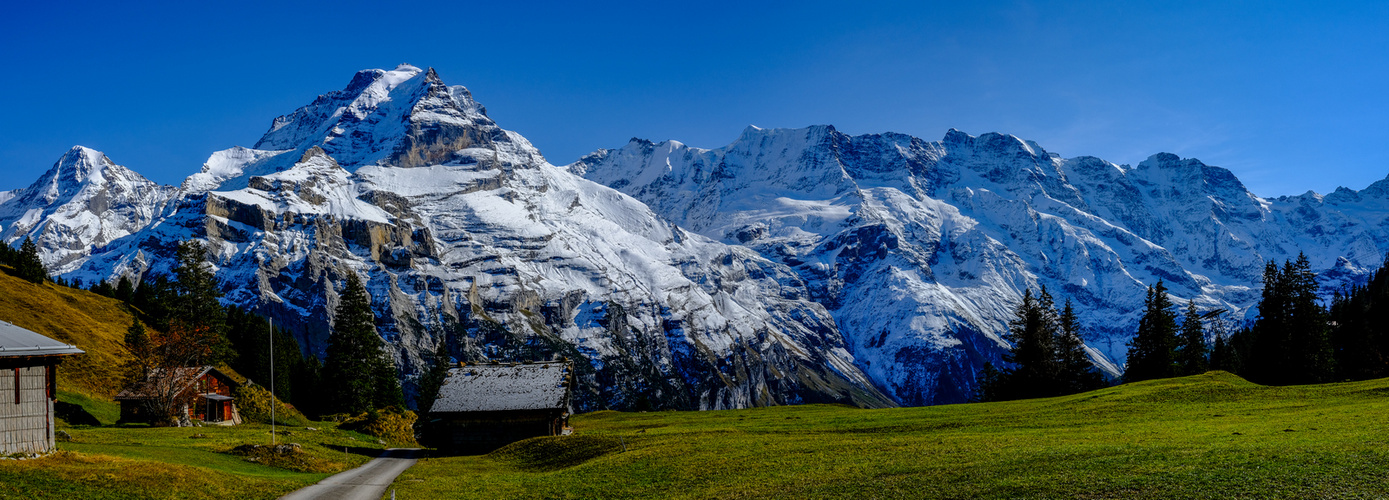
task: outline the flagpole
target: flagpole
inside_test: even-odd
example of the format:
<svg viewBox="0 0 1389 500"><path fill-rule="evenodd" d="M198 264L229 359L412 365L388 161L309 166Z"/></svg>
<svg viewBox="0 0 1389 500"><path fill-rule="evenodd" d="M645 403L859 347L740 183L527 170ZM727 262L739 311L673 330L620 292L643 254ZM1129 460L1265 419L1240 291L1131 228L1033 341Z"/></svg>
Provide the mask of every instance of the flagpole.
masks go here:
<svg viewBox="0 0 1389 500"><path fill-rule="evenodd" d="M270 356L270 388L271 398L270 402L272 417L272 445L276 443L275 436L275 398L274 391L275 387L274 380L274 353L273 318L269 318L270 329L269 334Z"/></svg>

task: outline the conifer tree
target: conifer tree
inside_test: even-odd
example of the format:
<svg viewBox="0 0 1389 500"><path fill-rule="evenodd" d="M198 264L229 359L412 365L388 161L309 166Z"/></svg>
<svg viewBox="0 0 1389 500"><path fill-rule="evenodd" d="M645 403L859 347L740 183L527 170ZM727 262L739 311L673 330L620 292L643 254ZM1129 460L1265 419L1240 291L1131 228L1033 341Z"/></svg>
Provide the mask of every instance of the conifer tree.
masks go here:
<svg viewBox="0 0 1389 500"><path fill-rule="evenodd" d="M448 348L448 342L441 340L429 360L430 368L420 378L418 383L419 391L419 398L417 402L417 408L421 414L428 413L436 399L451 366L451 358Z"/></svg>
<svg viewBox="0 0 1389 500"><path fill-rule="evenodd" d="M1238 359L1224 317L1228 310L1220 309L1207 314L1210 319L1208 335L1213 341L1208 360L1208 369L1213 370L1222 370L1234 373L1239 371L1238 366Z"/></svg>
<svg viewBox="0 0 1389 500"><path fill-rule="evenodd" d="M1296 261L1286 261L1281 269L1275 262L1267 262L1264 274L1264 289L1259 306L1259 316L1249 332L1249 346L1247 355L1242 355L1244 366L1243 375L1255 382L1271 385L1303 384L1329 381L1336 371L1326 310L1318 303L1315 276L1305 255L1300 254Z"/></svg>
<svg viewBox="0 0 1389 500"><path fill-rule="evenodd" d="M1176 354L1180 375L1191 375L1203 373L1208 369L1207 348L1205 340L1205 330L1202 323L1202 318L1196 308L1194 300L1189 300L1180 328L1179 341Z"/></svg>
<svg viewBox="0 0 1389 500"><path fill-rule="evenodd" d="M1165 286L1160 279L1156 284L1148 288L1143 314L1136 333L1129 346L1127 367L1124 374L1125 380L1131 382L1159 378L1171 377L1175 375L1174 352L1176 341L1177 327L1170 299L1167 294Z"/></svg>
<svg viewBox="0 0 1389 500"><path fill-rule="evenodd" d="M328 411L356 414L367 410L400 404L403 400L393 364L387 357L382 339L377 332L370 299L363 285L354 273L349 273L348 281L335 312L323 369L323 380L332 381L329 385Z"/></svg>
<svg viewBox="0 0 1389 500"><path fill-rule="evenodd" d="M172 283L174 299L169 306L170 327L189 332L198 332L198 341L208 354L200 363L215 365L231 361L235 355L226 336L226 313L219 300L222 296L218 281L205 258L207 251L206 246L196 241L180 242L176 251L175 279Z"/></svg>
<svg viewBox="0 0 1389 500"><path fill-rule="evenodd" d="M119 280L114 292L114 298L128 304L133 300L134 292L134 288L133 284L126 276L122 275Z"/></svg>
<svg viewBox="0 0 1389 500"><path fill-rule="evenodd" d="M154 350L149 336L144 325L136 318L132 318L132 322L124 337L124 344L132 356L126 371L126 383L130 384L145 380L153 367L154 359Z"/></svg>
<svg viewBox="0 0 1389 500"><path fill-rule="evenodd" d="M1094 368L1085 350L1081 332L1082 328L1070 300L1068 298L1059 317L1058 337L1056 341L1059 369L1059 382L1062 387L1061 394L1083 392L1105 387L1104 377Z"/></svg>
<svg viewBox="0 0 1389 500"><path fill-rule="evenodd" d="M49 278L48 272L41 260L38 254L36 246L31 239L26 236L21 245L21 247L14 266L18 277L34 283L42 283Z"/></svg>

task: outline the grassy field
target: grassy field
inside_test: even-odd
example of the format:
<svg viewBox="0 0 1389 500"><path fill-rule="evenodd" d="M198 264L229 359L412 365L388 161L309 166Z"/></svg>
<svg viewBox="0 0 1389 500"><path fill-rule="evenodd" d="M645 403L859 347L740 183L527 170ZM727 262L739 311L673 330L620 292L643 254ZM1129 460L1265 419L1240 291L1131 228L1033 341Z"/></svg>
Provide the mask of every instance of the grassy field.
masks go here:
<svg viewBox="0 0 1389 500"><path fill-rule="evenodd" d="M140 499L144 498L233 499L276 498L289 492L317 482L334 473L362 465L383 447L373 437L335 429L329 423L317 430L278 428L278 443L299 442L305 450L299 461L314 471L304 472L257 463L227 452L242 444L270 444L270 426L258 424L246 424L234 427L166 428L130 427L65 427L73 442L58 443L59 452L40 459L23 461L0 461L0 498L71 499Z"/></svg>
<svg viewBox="0 0 1389 500"><path fill-rule="evenodd" d="M1131 384L1068 397L1001 403L873 410L833 406L806 406L706 412L599 413L575 416L576 436L526 440L485 456L429 458L407 471L393 484L400 498L850 498L1384 498L1389 492L1389 380L1297 387L1262 387L1221 371L1199 376Z"/></svg>
<svg viewBox="0 0 1389 500"><path fill-rule="evenodd" d="M121 302L85 291L48 284L32 284L9 275L0 266L0 319L82 348L87 353L67 358L59 368L58 403L76 406L99 426L82 426L59 420L56 427L72 436L72 441L58 443L59 452L37 460L0 460L0 499L22 498L89 499L187 498L192 499L274 498L316 482L335 472L358 466L384 447L373 437L336 429L332 423L310 423L319 431L280 428L279 441L300 443L305 453L292 460L266 465L267 457L250 457L227 453L240 444L269 444L271 436L268 425L248 424L236 427L160 428L112 426L119 417L119 407L110 397L121 388L120 366L131 356L120 343L133 316Z"/></svg>
<svg viewBox="0 0 1389 500"><path fill-rule="evenodd" d="M133 316L121 302L86 291L58 286L52 283L34 284L7 274L8 266L0 269L0 319L60 341L76 345L87 352L83 355L67 357L59 367L58 386L60 390L89 397L108 400L120 389L121 367L131 357L121 342Z"/></svg>

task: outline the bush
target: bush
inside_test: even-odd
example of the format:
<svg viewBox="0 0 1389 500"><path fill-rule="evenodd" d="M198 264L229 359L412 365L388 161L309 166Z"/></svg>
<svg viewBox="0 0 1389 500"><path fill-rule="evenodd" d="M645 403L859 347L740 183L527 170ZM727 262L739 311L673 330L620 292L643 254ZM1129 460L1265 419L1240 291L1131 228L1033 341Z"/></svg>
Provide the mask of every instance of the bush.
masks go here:
<svg viewBox="0 0 1389 500"><path fill-rule="evenodd" d="M413 428L418 418L414 412L393 407L382 410L370 410L357 416L346 419L338 428L352 430L380 438L394 444L402 444L414 446L418 445L415 439Z"/></svg>
<svg viewBox="0 0 1389 500"><path fill-rule="evenodd" d="M304 415L292 406L273 398L267 389L257 386L244 386L237 389L234 394L237 407L243 419L248 422L271 423L271 404L272 398L275 406L274 419L276 424L291 426L306 426L309 421Z"/></svg>

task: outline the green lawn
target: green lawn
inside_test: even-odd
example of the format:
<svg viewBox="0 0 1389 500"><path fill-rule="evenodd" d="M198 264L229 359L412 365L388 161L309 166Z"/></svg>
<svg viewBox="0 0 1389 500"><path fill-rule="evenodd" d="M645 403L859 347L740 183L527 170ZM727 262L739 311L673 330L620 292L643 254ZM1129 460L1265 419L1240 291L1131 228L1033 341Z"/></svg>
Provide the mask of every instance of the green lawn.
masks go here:
<svg viewBox="0 0 1389 500"><path fill-rule="evenodd" d="M374 438L359 433L336 430L331 423L314 423L320 430L278 427L278 441L300 443L305 450L306 460L317 468L318 472L300 472L254 463L225 451L242 444L269 444L271 438L269 425L249 424L232 427L211 426L194 428L104 427L66 427L62 429L72 435L72 442L58 443L59 453L35 460L21 461L0 461L0 498L55 498L114 499L145 498L234 499L276 498L291 491L317 482L335 472L352 468L366 462L374 451L384 447Z"/></svg>
<svg viewBox="0 0 1389 500"><path fill-rule="evenodd" d="M400 476L394 485L399 498L801 498L805 497L866 498L1074 498L1380 498L1389 496L1389 380L1282 388L1257 386L1222 372L1198 376L1126 385L1069 397L1000 403L875 410L820 405L709 412L597 413L574 417L575 437L530 439L486 456L427 458Z"/></svg>

